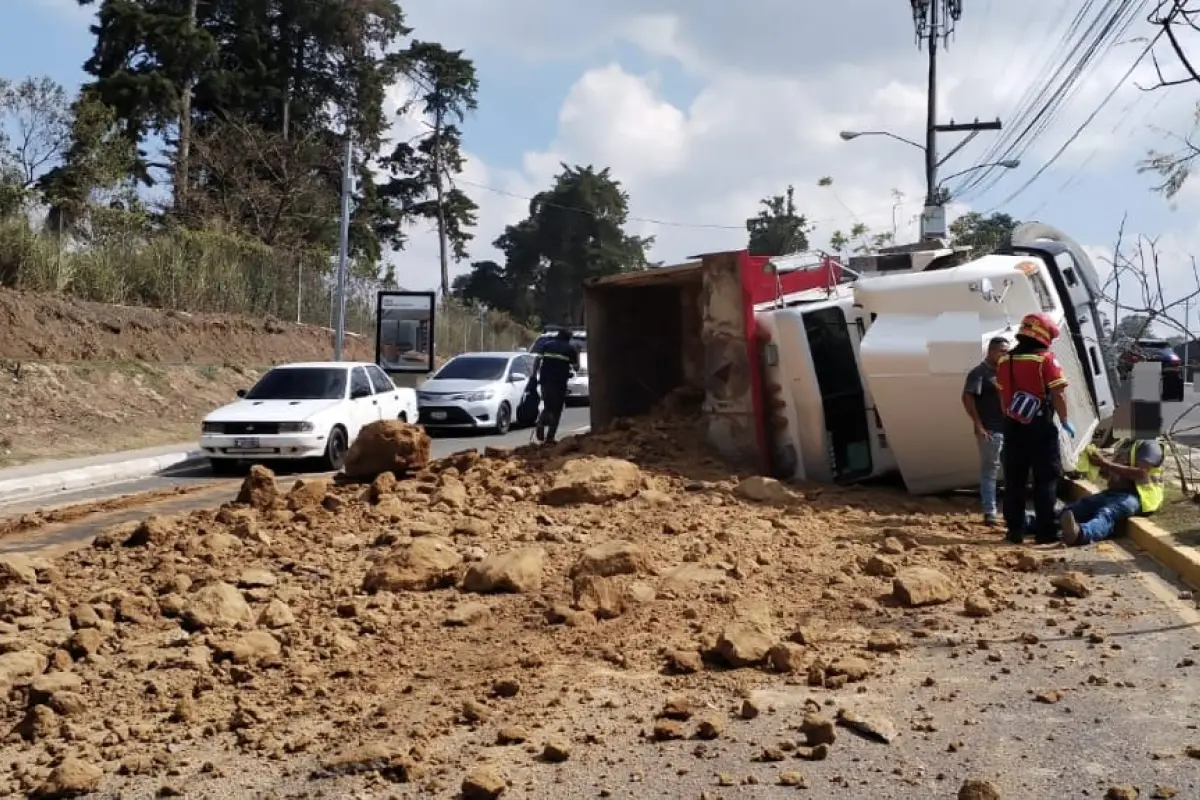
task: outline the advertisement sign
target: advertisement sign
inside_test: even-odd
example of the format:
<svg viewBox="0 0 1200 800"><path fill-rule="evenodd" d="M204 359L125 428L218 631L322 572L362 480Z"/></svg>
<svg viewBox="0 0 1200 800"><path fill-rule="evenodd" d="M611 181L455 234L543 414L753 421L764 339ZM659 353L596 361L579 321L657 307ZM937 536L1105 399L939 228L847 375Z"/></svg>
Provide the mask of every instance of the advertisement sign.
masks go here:
<svg viewBox="0 0 1200 800"><path fill-rule="evenodd" d="M377 315L376 362L387 373L431 373L434 369L434 318L436 302L434 292L380 291L378 295Z"/></svg>

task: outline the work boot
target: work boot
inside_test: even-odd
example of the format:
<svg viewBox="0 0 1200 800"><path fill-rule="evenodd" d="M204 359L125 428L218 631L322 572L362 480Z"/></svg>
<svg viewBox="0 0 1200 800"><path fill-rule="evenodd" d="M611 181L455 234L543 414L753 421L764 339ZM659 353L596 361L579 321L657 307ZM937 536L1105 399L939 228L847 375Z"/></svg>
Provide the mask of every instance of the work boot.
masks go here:
<svg viewBox="0 0 1200 800"><path fill-rule="evenodd" d="M1079 525L1072 511L1068 509L1063 512L1060 518L1060 522L1062 533L1062 539L1063 544L1069 547L1074 546L1079 543L1081 533Z"/></svg>
<svg viewBox="0 0 1200 800"><path fill-rule="evenodd" d="M1006 532L1005 541L1011 544L1020 545L1024 543L1024 531L1010 531Z"/></svg>
<svg viewBox="0 0 1200 800"><path fill-rule="evenodd" d="M543 418L539 417L537 421L534 434L536 439L542 443L545 439L545 426Z"/></svg>
<svg viewBox="0 0 1200 800"><path fill-rule="evenodd" d="M999 526L1000 522L998 515L995 513L985 513L983 517L983 525L990 527L995 527Z"/></svg>

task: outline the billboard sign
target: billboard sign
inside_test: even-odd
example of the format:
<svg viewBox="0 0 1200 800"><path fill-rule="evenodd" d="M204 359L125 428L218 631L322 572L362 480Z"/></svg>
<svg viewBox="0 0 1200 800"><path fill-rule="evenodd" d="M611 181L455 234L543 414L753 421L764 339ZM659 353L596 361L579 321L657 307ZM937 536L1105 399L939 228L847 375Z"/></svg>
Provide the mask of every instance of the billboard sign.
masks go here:
<svg viewBox="0 0 1200 800"><path fill-rule="evenodd" d="M436 297L434 292L378 291L376 351L375 362L388 373L428 374L434 370L434 321Z"/></svg>

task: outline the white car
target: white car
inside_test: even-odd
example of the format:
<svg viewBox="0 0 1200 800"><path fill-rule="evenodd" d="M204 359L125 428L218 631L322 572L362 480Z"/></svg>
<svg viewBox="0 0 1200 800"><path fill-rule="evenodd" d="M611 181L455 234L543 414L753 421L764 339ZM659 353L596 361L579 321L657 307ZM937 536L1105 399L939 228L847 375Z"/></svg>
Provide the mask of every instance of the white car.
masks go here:
<svg viewBox="0 0 1200 800"><path fill-rule="evenodd" d="M414 389L397 388L387 374L375 364L351 362L317 362L280 365L266 372L251 389L238 391L238 401L214 410L203 420L200 444L216 473L228 473L244 461L258 461L318 459L326 470L340 470L347 451L364 425L386 418L415 422L419 413Z"/></svg>
<svg viewBox="0 0 1200 800"><path fill-rule="evenodd" d="M568 381L566 404L589 405L590 399L587 352L580 352L579 357L579 367L572 374Z"/></svg>
<svg viewBox="0 0 1200 800"><path fill-rule="evenodd" d="M447 362L418 388L419 422L428 429L487 429L502 434L510 430L533 369L535 357L527 353L513 352L482 352L458 355Z"/></svg>

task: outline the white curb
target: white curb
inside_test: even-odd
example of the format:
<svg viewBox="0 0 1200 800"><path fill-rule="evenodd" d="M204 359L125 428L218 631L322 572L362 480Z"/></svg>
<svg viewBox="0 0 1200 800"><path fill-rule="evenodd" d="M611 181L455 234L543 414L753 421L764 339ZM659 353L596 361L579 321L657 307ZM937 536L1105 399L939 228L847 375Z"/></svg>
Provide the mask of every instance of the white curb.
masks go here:
<svg viewBox="0 0 1200 800"><path fill-rule="evenodd" d="M115 483L149 477L163 471L190 463L207 460L203 451L195 450L170 453L157 456L70 469L59 472L4 480L0 480L0 504L38 499L63 492L77 491Z"/></svg>

